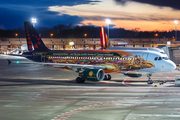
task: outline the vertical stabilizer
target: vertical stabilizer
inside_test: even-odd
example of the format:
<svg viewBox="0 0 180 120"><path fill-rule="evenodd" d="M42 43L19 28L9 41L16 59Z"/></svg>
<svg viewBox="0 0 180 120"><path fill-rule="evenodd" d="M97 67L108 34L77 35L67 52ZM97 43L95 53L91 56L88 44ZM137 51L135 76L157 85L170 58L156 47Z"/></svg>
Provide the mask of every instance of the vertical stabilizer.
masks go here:
<svg viewBox="0 0 180 120"><path fill-rule="evenodd" d="M33 47L32 40L30 36L29 28L28 28L27 24L24 23L25 30L26 38L27 43L28 51L33 51Z"/></svg>
<svg viewBox="0 0 180 120"><path fill-rule="evenodd" d="M106 48L110 47L111 44L110 41L107 36L103 27L101 27L100 29L100 33L101 47L102 49L106 49Z"/></svg>
<svg viewBox="0 0 180 120"><path fill-rule="evenodd" d="M33 26L31 22L24 22L25 29L27 42L28 50L31 51L32 51L34 47L34 50L43 51L47 51L49 50L45 45L42 40L40 35L38 34L36 30Z"/></svg>

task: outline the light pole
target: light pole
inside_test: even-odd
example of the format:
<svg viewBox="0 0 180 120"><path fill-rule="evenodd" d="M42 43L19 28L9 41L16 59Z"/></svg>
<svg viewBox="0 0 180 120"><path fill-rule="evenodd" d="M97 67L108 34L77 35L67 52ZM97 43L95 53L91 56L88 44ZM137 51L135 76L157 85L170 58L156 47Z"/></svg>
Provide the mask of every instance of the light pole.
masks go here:
<svg viewBox="0 0 180 120"><path fill-rule="evenodd" d="M178 20L174 20L175 26L175 41L177 41L177 28Z"/></svg>
<svg viewBox="0 0 180 120"><path fill-rule="evenodd" d="M34 27L35 27L36 19L37 18L35 18L30 19L32 20L33 26Z"/></svg>
<svg viewBox="0 0 180 120"><path fill-rule="evenodd" d="M111 22L111 20L110 19L106 19L106 23L108 24L108 38L109 36L109 25Z"/></svg>
<svg viewBox="0 0 180 120"><path fill-rule="evenodd" d="M18 34L16 33L15 35L17 39Z"/></svg>
<svg viewBox="0 0 180 120"><path fill-rule="evenodd" d="M85 39L87 36L86 32L84 35Z"/></svg>
<svg viewBox="0 0 180 120"><path fill-rule="evenodd" d="M50 34L51 38L53 37L53 33Z"/></svg>

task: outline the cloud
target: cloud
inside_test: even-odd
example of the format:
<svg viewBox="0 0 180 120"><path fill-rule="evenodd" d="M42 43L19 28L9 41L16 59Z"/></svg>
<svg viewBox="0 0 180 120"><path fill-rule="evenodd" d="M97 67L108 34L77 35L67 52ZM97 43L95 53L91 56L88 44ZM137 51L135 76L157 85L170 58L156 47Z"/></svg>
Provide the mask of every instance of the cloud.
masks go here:
<svg viewBox="0 0 180 120"><path fill-rule="evenodd" d="M104 0L101 2L99 2L94 5L88 5L84 4L72 6L50 6L48 10L50 11L59 12L59 15L67 14L73 16L78 16L84 19L81 23L83 25L89 25L89 24L97 26L106 26L108 25L104 22L106 18L110 18L115 26L116 27L123 27L126 29L132 29L137 27L142 29L140 30L152 30L157 29L162 30L167 29L167 30L171 29L175 26L174 25L172 21L175 19L180 19L179 14L180 10L175 10L169 7L163 7L155 6L150 4L146 4L138 2L125 0L124 1L123 5L119 5L114 1L108 0ZM165 24L166 22L166 26L162 26Z"/></svg>
<svg viewBox="0 0 180 120"><path fill-rule="evenodd" d="M23 26L23 21L22 23L21 19L27 20L28 19L27 14L31 14L28 12L23 12L19 13L19 11L14 11L4 8L0 8L1 13L0 14L1 17L0 20L1 25L4 26L4 29L8 29L15 28L22 26Z"/></svg>
<svg viewBox="0 0 180 120"><path fill-rule="evenodd" d="M7 0L9 1L0 0L0 15L1 17L0 22L4 29L9 29L16 28L22 26L24 21L31 21L31 18L34 17L37 19L37 26L51 27L56 25L59 24L78 24L83 20L82 18L75 15L73 15L63 14L62 16L58 16L59 12L54 11L50 11L49 12L48 7L52 5L66 6L70 6L82 4L88 4L92 2L95 3L99 2L98 1L76 0L77 1L71 0L47 0L31 0L27 1L23 0Z"/></svg>
<svg viewBox="0 0 180 120"><path fill-rule="evenodd" d="M145 15L134 16L129 14L125 14L121 17L122 16L116 17L109 17L109 19L114 20L126 20L139 21L143 21L141 20L146 21L168 21L172 20L172 18L168 18L164 16L160 16L158 17L151 15L151 16L144 14ZM107 17L94 16L88 17L90 16L80 16L85 20L86 20L101 21L107 19Z"/></svg>
<svg viewBox="0 0 180 120"><path fill-rule="evenodd" d="M54 16L52 17L51 15L51 18L47 18L45 17L41 19L44 19L40 21L42 22L37 23L39 26L52 27L59 24L67 24L65 25L70 24L75 24L75 25L80 23L84 20L80 17L76 16L72 16L64 14L65 15L59 16Z"/></svg>
<svg viewBox="0 0 180 120"><path fill-rule="evenodd" d="M106 18L110 18L113 20L127 20L146 21L160 21L164 20L168 21L170 20L177 19L177 18L179 11L174 11L173 9L167 8L160 8L156 6L150 5L145 5L141 3L137 3L133 2L126 3L126 6L122 6L114 5L114 3L113 2L109 2L109 0L104 0L103 2L99 3L96 5L90 6L92 5L78 5L70 7L71 6L50 6L48 10L51 11L55 12L59 12L59 15L68 14L74 16L76 15L81 17L85 20L93 20L102 21L106 19ZM126 1L128 0L124 0Z"/></svg>
<svg viewBox="0 0 180 120"><path fill-rule="evenodd" d="M142 3L153 5L161 7L170 7L174 9L180 10L180 5L178 4L179 2L179 0L114 0L117 2L121 4L125 4L126 2L131 1Z"/></svg>
<svg viewBox="0 0 180 120"><path fill-rule="evenodd" d="M174 24L170 23L175 19L180 19L179 10L173 10L175 9L174 5L168 4L174 7L161 7L163 6L167 6L165 3L168 1L166 0L160 4L159 3L160 0L155 1L158 3L151 2L155 0L31 0L27 1L23 0L10 0L6 1L4 0L0 0L0 14L1 18L0 20L1 26L5 26L5 29L17 27L22 26L24 21L29 21L34 16L37 20L37 25L41 26L50 27L59 24L76 24L87 25L89 24L97 26L104 26L108 25L104 22L106 18L110 18L115 27L133 28L138 27L142 28L147 30L154 25L155 29L157 28L166 29L172 29L172 25L174 28ZM162 26L165 22L167 26L165 27ZM117 4L118 1L121 5Z"/></svg>
<svg viewBox="0 0 180 120"><path fill-rule="evenodd" d="M36 7L40 7L45 6L43 7L47 6L45 7L57 5L60 6L71 6L83 4L89 4L93 2L94 3L99 2L99 0L7 0L9 1L4 0L0 0L1 5L20 5L18 6L23 5L32 6Z"/></svg>

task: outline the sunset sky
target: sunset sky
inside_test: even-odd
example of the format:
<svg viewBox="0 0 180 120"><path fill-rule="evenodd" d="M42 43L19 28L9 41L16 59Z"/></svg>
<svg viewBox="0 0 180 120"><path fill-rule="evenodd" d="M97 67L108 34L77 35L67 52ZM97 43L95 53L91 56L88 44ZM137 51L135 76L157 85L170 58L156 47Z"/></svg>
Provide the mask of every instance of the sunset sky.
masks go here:
<svg viewBox="0 0 180 120"><path fill-rule="evenodd" d="M180 20L180 1L178 0L37 0L31 0L27 1L23 0L10 0L6 1L0 0L0 29L11 29L23 26L23 21L30 21L33 17L37 19L36 26L47 27L52 27L59 24L87 25L103 26L107 26L105 19L107 18L111 19L110 27L124 28L129 30L137 28L140 28L141 31L163 30L167 31L175 29L174 19ZM180 21L176 28L180 29Z"/></svg>

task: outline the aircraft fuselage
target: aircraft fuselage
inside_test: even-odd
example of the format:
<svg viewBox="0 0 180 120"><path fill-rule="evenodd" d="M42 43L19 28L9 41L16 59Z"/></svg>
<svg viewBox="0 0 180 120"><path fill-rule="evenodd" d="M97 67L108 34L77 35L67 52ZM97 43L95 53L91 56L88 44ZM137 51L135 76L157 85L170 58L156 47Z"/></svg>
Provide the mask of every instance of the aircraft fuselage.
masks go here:
<svg viewBox="0 0 180 120"><path fill-rule="evenodd" d="M171 60L168 60L166 56L160 53L151 51L147 51L119 50L59 50L55 51L51 51L43 52L37 51L25 53L22 55L26 55L27 58L32 60L36 62L55 63L73 64L94 65L102 65L107 67L104 70L105 73L116 73L124 71L148 72L152 73L157 72L164 72L172 70L174 70L176 66ZM71 70L71 68L64 66L65 67L61 67L51 66L58 69L67 69Z"/></svg>

